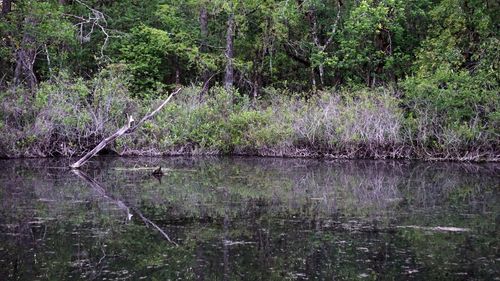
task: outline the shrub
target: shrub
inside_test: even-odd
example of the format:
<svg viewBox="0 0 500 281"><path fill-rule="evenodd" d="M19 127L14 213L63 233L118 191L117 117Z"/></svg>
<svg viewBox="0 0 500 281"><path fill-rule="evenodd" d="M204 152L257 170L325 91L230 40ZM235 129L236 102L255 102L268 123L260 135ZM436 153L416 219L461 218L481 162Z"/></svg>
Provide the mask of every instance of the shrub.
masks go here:
<svg viewBox="0 0 500 281"><path fill-rule="evenodd" d="M125 113L132 114L135 109L134 103L129 97L124 78L117 74L112 67L104 70L92 80L71 79L63 73L49 81L41 83L35 97L30 97L13 91L9 91L3 94L1 114L5 123L0 130L6 142L15 145L3 153L7 155L17 156L24 155L28 156L35 155L39 156L56 155L70 155L81 152L95 145L103 138L121 126L126 118Z"/></svg>
<svg viewBox="0 0 500 281"><path fill-rule="evenodd" d="M373 91L362 90L351 93L345 92L323 93L307 101L300 99L295 101L291 107L293 116L294 143L299 146L316 147L329 150L337 150L351 144L366 145L380 145L391 144L400 142L400 130L402 113L398 106L397 101L386 89ZM286 109L290 107L282 107Z"/></svg>
<svg viewBox="0 0 500 281"><path fill-rule="evenodd" d="M499 134L499 126L497 109L500 105L500 98L498 94L498 86L492 87L490 80L482 75L473 75L466 71L455 72L443 67L437 70L435 74L409 78L402 84L405 90L404 106L408 108L408 113L406 122L408 130L408 137L418 145L435 149L453 149L456 153L469 150L475 146L491 145L498 141L495 136Z"/></svg>
<svg viewBox="0 0 500 281"><path fill-rule="evenodd" d="M303 156L324 155L355 158L364 157L374 158L429 157L479 159L495 154L495 126L491 125L498 121L498 114L493 110L499 100L492 95L477 97L460 94L463 104L450 104L445 93L453 94L453 90L432 88L432 80L420 81L415 78L404 83L406 87L405 105L408 109L405 115L394 90L386 88L328 92L322 92L307 98L301 94L275 97L271 99L252 101L237 92L229 94L221 87L213 87L208 94L200 97L200 87L187 87L169 104L152 119L144 123L139 130L116 141L114 148L119 154L234 154ZM127 114L131 114L138 119L161 102L161 98L142 102L130 97L126 87L126 79L113 73L109 68L92 80L70 79L63 74L41 85L34 98L17 98L26 96L11 92L3 93L0 114L4 120L0 124L0 152L4 155L69 155L83 153L122 126ZM469 149L477 145L479 152ZM489 154L478 153L489 150Z"/></svg>

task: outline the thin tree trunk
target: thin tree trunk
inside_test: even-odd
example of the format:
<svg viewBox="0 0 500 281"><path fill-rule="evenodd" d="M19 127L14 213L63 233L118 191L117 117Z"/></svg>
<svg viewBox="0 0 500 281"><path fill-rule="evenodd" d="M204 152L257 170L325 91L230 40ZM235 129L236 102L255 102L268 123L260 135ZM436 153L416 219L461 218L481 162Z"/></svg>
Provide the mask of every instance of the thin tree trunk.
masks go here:
<svg viewBox="0 0 500 281"><path fill-rule="evenodd" d="M315 75L314 67L311 66L310 71L312 87L312 88L315 93L317 89L317 85Z"/></svg>
<svg viewBox="0 0 500 281"><path fill-rule="evenodd" d="M256 100L260 94L260 90L262 85L262 76L260 72L258 72L254 74L254 79L253 83L252 96L253 100Z"/></svg>
<svg viewBox="0 0 500 281"><path fill-rule="evenodd" d="M272 22L271 24L271 20L268 16L266 19L266 28L263 34L262 39L262 44L255 52L255 57L253 67L253 85L252 96L255 101L260 94L263 82L264 61L266 56L269 52L271 41L269 33L268 33L271 28ZM272 76L272 65L270 68L270 73Z"/></svg>
<svg viewBox="0 0 500 281"><path fill-rule="evenodd" d="M11 8L11 0L3 0L2 3L2 13L1 11L2 16L6 16L9 12L10 14Z"/></svg>
<svg viewBox="0 0 500 281"><path fill-rule="evenodd" d="M329 45L333 42L333 37L336 32L340 18L340 15L342 3L340 0L337 3L337 14L334 22L332 26L331 36L322 43L320 39L320 34L321 30L318 27L317 13L314 7L311 7L306 13L306 18L309 22L311 34L314 44L319 52L324 52ZM318 67L318 72L320 87L324 87L324 75L325 71L323 62L319 62ZM313 79L313 85L315 88L315 79Z"/></svg>
<svg viewBox="0 0 500 281"><path fill-rule="evenodd" d="M200 48L201 52L207 52L208 29L208 14L206 6L205 5L201 7L200 12L199 20L200 22L201 40L201 44Z"/></svg>
<svg viewBox="0 0 500 281"><path fill-rule="evenodd" d="M34 65L36 57L36 50L33 46L34 39L32 35L25 31L22 38L21 45L16 53L16 64L14 76L14 85L18 85L24 80L27 82L28 86L32 93L34 93L37 84L37 80L36 76L34 72ZM28 16L24 21L25 29L29 30L28 26L31 26L35 24L33 20Z"/></svg>
<svg viewBox="0 0 500 281"><path fill-rule="evenodd" d="M308 12L307 17L310 24L312 38L314 43L319 50L322 46L319 36L318 31L316 12L315 10L311 8ZM323 87L324 83L323 79L324 71L324 67L322 63L320 63L318 67L320 84L320 87ZM315 79L314 82L313 86L315 87Z"/></svg>
<svg viewBox="0 0 500 281"><path fill-rule="evenodd" d="M322 88L324 85L324 66L321 62L318 67L319 72L320 84Z"/></svg>
<svg viewBox="0 0 500 281"><path fill-rule="evenodd" d="M226 58L226 66L225 71L224 86L227 91L231 91L234 83L234 66L233 62L234 56L234 33L235 25L234 12L230 13L227 23L226 46L225 54Z"/></svg>
<svg viewBox="0 0 500 281"><path fill-rule="evenodd" d="M262 46L262 47L256 50L255 58L253 66L253 83L252 96L255 101L260 94L260 92L262 85L262 77L263 65L263 61L265 54L266 46Z"/></svg>
<svg viewBox="0 0 500 281"><path fill-rule="evenodd" d="M208 42L207 44L208 38L208 14L207 10L206 5L203 5L200 10L200 14L199 19L200 23L201 39L201 44L200 49L201 53L207 53L208 51ZM201 92L200 95L201 96L205 95L208 91L209 87L208 82L209 82L210 74L208 69L204 69L202 73L203 87Z"/></svg>
<svg viewBox="0 0 500 281"><path fill-rule="evenodd" d="M175 73L175 83L176 85L180 85L180 70L178 64L177 65Z"/></svg>

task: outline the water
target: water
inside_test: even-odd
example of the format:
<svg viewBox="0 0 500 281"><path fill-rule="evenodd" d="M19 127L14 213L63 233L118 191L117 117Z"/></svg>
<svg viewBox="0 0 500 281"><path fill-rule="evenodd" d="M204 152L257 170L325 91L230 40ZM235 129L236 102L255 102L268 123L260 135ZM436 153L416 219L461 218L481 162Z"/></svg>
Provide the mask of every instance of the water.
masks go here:
<svg viewBox="0 0 500 281"><path fill-rule="evenodd" d="M498 194L500 165L496 164L473 164L382 161L336 161L248 158L101 158L90 162L79 174L60 168L68 165L68 159L39 160L0 160L0 280L500 280L499 263L499 211ZM148 167L162 166L166 174L160 178L153 177Z"/></svg>

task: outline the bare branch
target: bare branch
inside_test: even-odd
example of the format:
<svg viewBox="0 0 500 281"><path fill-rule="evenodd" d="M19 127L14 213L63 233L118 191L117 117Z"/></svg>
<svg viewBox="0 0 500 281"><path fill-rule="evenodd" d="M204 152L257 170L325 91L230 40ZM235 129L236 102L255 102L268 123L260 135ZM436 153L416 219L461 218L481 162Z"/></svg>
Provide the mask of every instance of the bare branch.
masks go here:
<svg viewBox="0 0 500 281"><path fill-rule="evenodd" d="M131 133L137 129L140 126L147 120L154 116L157 112L161 110L171 99L174 96L182 89L180 88L179 87L176 91L172 92L162 104L157 108L143 117L135 126L129 129L126 133Z"/></svg>
<svg viewBox="0 0 500 281"><path fill-rule="evenodd" d="M340 11L341 13L340 7L341 7L339 3L338 4L338 9L336 17L335 22L333 25L331 34L323 46L321 46L321 51L325 51L325 50L332 42L338 26L338 23L340 19Z"/></svg>
<svg viewBox="0 0 500 281"><path fill-rule="evenodd" d="M107 28L108 24L106 18L107 16L102 12L89 6L81 0L74 0L88 9L91 13L86 17L76 15L68 14L63 14L66 16L72 17L79 20L75 25L75 26L79 27L79 32L78 37L81 44L88 42L90 39L95 27L101 30L105 37L100 49L101 58L105 57L104 56L104 50L106 47L110 38L109 29ZM84 34L84 28L86 25L90 25L90 31Z"/></svg>
<svg viewBox="0 0 500 281"><path fill-rule="evenodd" d="M86 155L70 166L72 169L76 169L80 167L92 157L102 150L105 146L124 134L130 129L131 125L134 121L133 117L129 115L127 124L121 128L116 132L110 136L101 141L97 146L86 154Z"/></svg>
<svg viewBox="0 0 500 281"><path fill-rule="evenodd" d="M171 99L175 95L182 89L180 88L175 91L171 93L167 99L163 101L161 105L157 108L151 112L147 114L138 122L132 127L134 120L132 116L129 116L127 124L110 136L101 141L95 148L90 151L80 159L76 162L69 166L73 169L78 169L86 162L100 151L107 145L112 142L117 138L125 134L128 134L133 132L146 121L152 117L166 105Z"/></svg>

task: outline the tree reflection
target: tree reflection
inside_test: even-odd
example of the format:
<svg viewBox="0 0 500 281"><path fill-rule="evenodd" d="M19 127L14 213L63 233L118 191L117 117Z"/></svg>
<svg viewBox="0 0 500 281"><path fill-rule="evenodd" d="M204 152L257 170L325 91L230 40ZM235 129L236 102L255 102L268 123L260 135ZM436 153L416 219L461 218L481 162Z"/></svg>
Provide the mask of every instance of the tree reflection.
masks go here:
<svg viewBox="0 0 500 281"><path fill-rule="evenodd" d="M0 161L4 172L0 174L0 248L0 280L25 280L48 279L64 280L133 279L177 279L214 280L354 279L364 276L383 276L396 279L438 279L447 276L490 279L499 275L495 265L498 233L496 215L499 211L497 200L498 165L468 165L453 163L354 161L324 162L315 160L178 158L129 159L107 158L92 163L87 171L78 173L78 177L68 175L68 171L54 168L64 166L63 160ZM148 173L123 169L145 165L165 167L166 174L160 183ZM428 227L453 226L472 229L465 233L430 232ZM404 225L416 225L424 228L396 228ZM179 246L169 243L161 232L176 242Z"/></svg>

